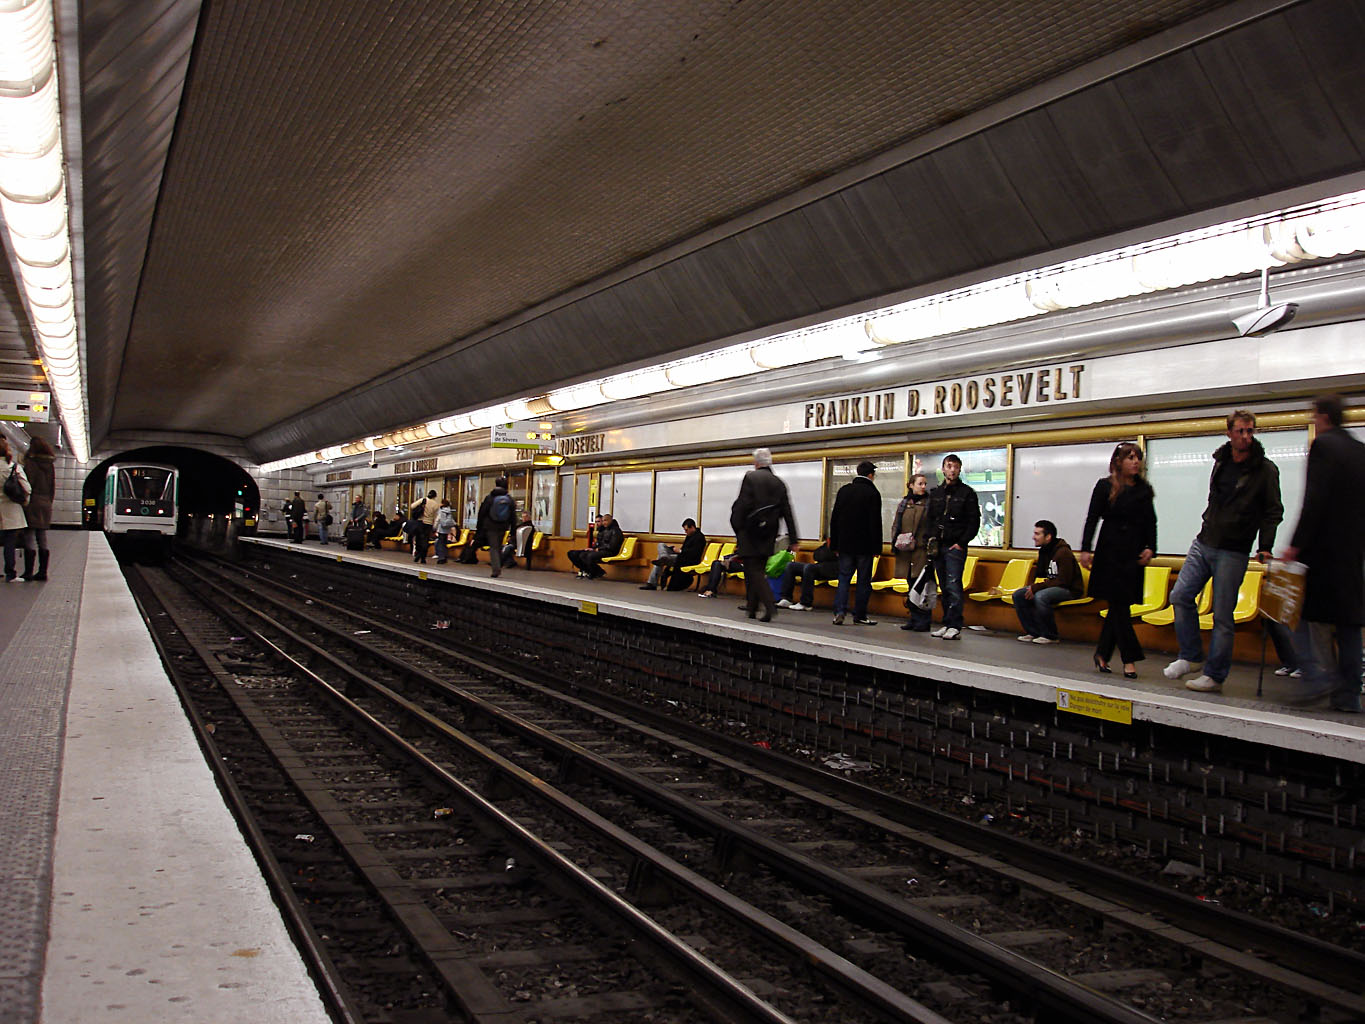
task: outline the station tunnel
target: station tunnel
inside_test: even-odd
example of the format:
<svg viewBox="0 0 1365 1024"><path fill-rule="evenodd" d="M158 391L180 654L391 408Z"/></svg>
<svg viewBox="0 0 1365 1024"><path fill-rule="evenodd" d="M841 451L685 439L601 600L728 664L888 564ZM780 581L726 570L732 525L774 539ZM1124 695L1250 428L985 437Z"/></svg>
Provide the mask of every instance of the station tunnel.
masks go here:
<svg viewBox="0 0 1365 1024"><path fill-rule="evenodd" d="M101 525L101 496L108 467L117 463L142 461L172 465L179 471L178 504L181 532L189 518L213 515L235 516L253 524L260 506L258 485L244 469L225 457L191 447L160 445L130 449L109 457L97 464L85 478L82 493L82 525L97 530Z"/></svg>

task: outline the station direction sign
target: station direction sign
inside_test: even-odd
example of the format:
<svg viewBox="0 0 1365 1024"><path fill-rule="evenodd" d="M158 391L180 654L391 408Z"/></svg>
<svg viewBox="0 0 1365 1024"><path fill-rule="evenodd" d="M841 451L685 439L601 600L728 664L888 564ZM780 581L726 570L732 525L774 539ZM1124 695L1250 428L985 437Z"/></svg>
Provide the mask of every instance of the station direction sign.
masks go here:
<svg viewBox="0 0 1365 1024"><path fill-rule="evenodd" d="M45 392L10 390L0 389L0 420L24 422L46 423L50 421L51 407L50 394Z"/></svg>
<svg viewBox="0 0 1365 1024"><path fill-rule="evenodd" d="M551 452L555 451L555 440L551 423L540 421L522 421L492 425L491 430L491 448L532 449Z"/></svg>

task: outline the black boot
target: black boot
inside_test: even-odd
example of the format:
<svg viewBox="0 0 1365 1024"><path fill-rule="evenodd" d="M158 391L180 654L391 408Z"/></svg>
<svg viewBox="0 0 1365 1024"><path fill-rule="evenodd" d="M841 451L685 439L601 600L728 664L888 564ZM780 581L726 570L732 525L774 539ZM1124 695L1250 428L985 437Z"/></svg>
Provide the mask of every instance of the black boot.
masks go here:
<svg viewBox="0 0 1365 1024"><path fill-rule="evenodd" d="M22 579L26 581L31 581L36 579L34 567L35 561L35 550L24 549L24 570L22 574Z"/></svg>
<svg viewBox="0 0 1365 1024"><path fill-rule="evenodd" d="M36 581L46 581L48 578L47 572L49 561L50 553L49 549L38 549L38 572L31 578Z"/></svg>

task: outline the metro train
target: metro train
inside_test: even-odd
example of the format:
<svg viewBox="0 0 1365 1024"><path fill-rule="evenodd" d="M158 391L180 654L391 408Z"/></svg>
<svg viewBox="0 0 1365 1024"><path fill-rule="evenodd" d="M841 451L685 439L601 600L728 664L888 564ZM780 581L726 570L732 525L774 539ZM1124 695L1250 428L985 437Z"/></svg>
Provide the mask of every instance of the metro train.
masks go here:
<svg viewBox="0 0 1365 1024"><path fill-rule="evenodd" d="M107 469L103 495L103 529L107 534L137 537L174 537L178 526L178 471L174 466L152 463L115 463Z"/></svg>

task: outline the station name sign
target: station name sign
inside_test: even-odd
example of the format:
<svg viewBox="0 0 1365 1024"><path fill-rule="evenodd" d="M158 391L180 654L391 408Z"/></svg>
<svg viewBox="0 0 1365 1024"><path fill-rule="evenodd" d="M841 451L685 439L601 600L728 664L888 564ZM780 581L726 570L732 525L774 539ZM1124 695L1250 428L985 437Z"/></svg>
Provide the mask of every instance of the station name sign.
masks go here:
<svg viewBox="0 0 1365 1024"><path fill-rule="evenodd" d="M559 454L566 456L573 456L605 452L605 433L577 435L558 439L557 446Z"/></svg>
<svg viewBox="0 0 1365 1024"><path fill-rule="evenodd" d="M50 393L0 389L0 420L42 423L49 422L51 409Z"/></svg>
<svg viewBox="0 0 1365 1024"><path fill-rule="evenodd" d="M395 475L432 472L437 469L438 461L437 457L427 457L394 464L392 471Z"/></svg>
<svg viewBox="0 0 1365 1024"><path fill-rule="evenodd" d="M332 483L348 481L352 479L352 470L330 471L325 476L326 483Z"/></svg>
<svg viewBox="0 0 1365 1024"><path fill-rule="evenodd" d="M1085 363L1044 366L1025 370L984 374L914 385L900 389L806 402L801 407L798 429L819 429L860 424L871 424L944 417L1000 409L1049 406L1072 403L1083 399L1087 384Z"/></svg>

